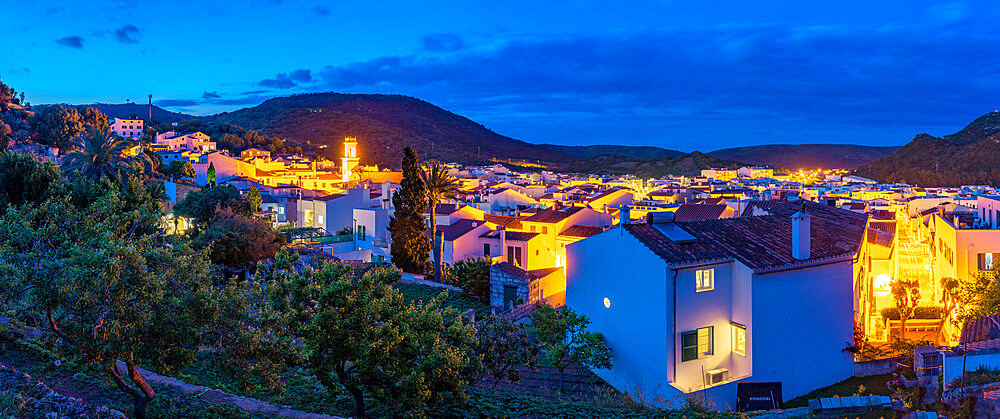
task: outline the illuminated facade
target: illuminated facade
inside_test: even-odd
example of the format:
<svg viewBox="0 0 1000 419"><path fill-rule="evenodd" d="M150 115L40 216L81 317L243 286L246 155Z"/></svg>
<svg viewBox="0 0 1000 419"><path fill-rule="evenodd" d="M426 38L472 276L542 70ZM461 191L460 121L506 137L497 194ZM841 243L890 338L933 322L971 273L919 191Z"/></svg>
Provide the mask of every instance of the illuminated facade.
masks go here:
<svg viewBox="0 0 1000 419"><path fill-rule="evenodd" d="M359 165L359 159L357 155L357 140L353 137L346 137L344 141L344 157L342 157L341 174L341 178L342 182L348 182L350 179L354 169Z"/></svg>

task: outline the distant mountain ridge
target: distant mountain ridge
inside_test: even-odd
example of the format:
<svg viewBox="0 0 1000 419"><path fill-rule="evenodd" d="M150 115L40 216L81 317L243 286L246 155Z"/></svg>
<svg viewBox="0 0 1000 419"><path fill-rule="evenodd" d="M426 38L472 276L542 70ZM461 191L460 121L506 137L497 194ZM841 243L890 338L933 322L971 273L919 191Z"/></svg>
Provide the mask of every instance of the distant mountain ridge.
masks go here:
<svg viewBox="0 0 1000 419"><path fill-rule="evenodd" d="M876 159L887 156L901 147L895 146L886 146L882 147L847 144L777 144L773 145L761 145L721 149L708 154L722 158L744 161L748 163L792 170L805 169L825 168L852 169L869 163Z"/></svg>
<svg viewBox="0 0 1000 419"><path fill-rule="evenodd" d="M403 146L413 147L422 158L467 163L501 162L511 164L539 164L556 170L585 172L651 174L672 170L690 174L706 165L761 164L779 167L796 168L812 164L822 167L852 167L889 153L878 154L881 147L841 145L793 145L755 146L721 150L709 153L689 153L652 146L605 145L571 146L529 143L498 134L478 123L419 99L400 95L320 93L311 93L269 99L259 105L234 111L199 117L169 111L153 105L153 118L167 123L196 118L204 123L228 123L286 139L307 149L339 147L344 136L353 136L359 139L359 148L366 162L393 167L401 160ZM131 103L80 105L95 107L113 117L123 117L131 112L143 117L149 111L146 105ZM825 151L826 146L840 151Z"/></svg>
<svg viewBox="0 0 1000 419"><path fill-rule="evenodd" d="M895 152L856 169L854 173L886 183L901 182L923 186L958 186L966 184L1000 184L1000 112L991 112L976 119L960 131L941 137L935 137L925 133L918 134L907 144Z"/></svg>

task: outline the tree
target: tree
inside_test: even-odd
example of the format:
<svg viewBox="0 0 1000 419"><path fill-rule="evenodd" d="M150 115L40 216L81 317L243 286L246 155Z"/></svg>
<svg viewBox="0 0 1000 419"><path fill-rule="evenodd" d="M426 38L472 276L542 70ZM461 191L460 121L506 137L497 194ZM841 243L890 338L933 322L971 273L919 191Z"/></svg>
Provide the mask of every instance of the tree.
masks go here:
<svg viewBox="0 0 1000 419"><path fill-rule="evenodd" d="M895 305L899 312L900 316L900 327L898 340L905 340L905 328L907 320L912 316L920 300L920 289L918 279L903 279L902 278L891 281L890 285Z"/></svg>
<svg viewBox="0 0 1000 419"><path fill-rule="evenodd" d="M503 379L513 382L520 381L520 374L517 368L522 366L534 370L539 349L538 345L531 339L530 333L526 327L499 316L491 315L476 323L477 335L479 345L476 352L482 357L483 369L480 380L488 373L493 379L493 388Z"/></svg>
<svg viewBox="0 0 1000 419"><path fill-rule="evenodd" d="M290 313L289 323L300 325L294 333L304 342L305 364L324 386L332 391L341 387L354 397L356 417L367 415L365 397L370 395L382 406L398 414L404 412L416 415L441 404L463 402L467 398L466 387L481 369L476 349L476 330L452 309L442 307L440 297L427 302L406 303L401 293L391 285L400 279L401 273L396 269L375 268L361 274L348 265L328 261L318 270L273 273L267 287L281 290L274 311Z"/></svg>
<svg viewBox="0 0 1000 419"><path fill-rule="evenodd" d="M427 199L429 203L430 220L431 240L433 247L435 267L435 279L440 282L445 282L442 273L442 249L443 243L441 239L437 236L435 210L437 205L443 200L453 198L459 190L459 185L455 178L448 175L446 167L438 162L434 162L427 171L420 171L421 176L427 191Z"/></svg>
<svg viewBox="0 0 1000 419"><path fill-rule="evenodd" d="M230 207L219 207L205 230L195 238L194 243L200 247L211 247L210 255L212 262L234 270L248 272L260 261L273 257L285 243L285 236L279 233L272 228L269 222L263 219L247 215Z"/></svg>
<svg viewBox="0 0 1000 419"><path fill-rule="evenodd" d="M59 170L49 163L43 163L33 156L3 151L0 155L0 214L6 211L8 205L18 206L27 203L40 203L49 197L53 189L60 181Z"/></svg>
<svg viewBox="0 0 1000 419"><path fill-rule="evenodd" d="M80 120L85 129L94 129L98 131L107 131L110 126L108 118L104 113L97 109L92 107L87 107L80 111L81 118Z"/></svg>
<svg viewBox="0 0 1000 419"><path fill-rule="evenodd" d="M6 110L8 106L14 99L15 95L15 91L7 85L0 80L0 113Z"/></svg>
<svg viewBox="0 0 1000 419"><path fill-rule="evenodd" d="M405 147L402 165L403 177L400 184L400 189L392 198L395 209L394 215L390 219L389 228L392 242L390 252L393 263L403 271L421 274L426 273L429 267L430 242L424 234L424 212L427 208L428 201L426 188L422 179L421 172L416 153L409 147Z"/></svg>
<svg viewBox="0 0 1000 419"><path fill-rule="evenodd" d="M71 146L77 136L84 132L84 127L79 113L76 109L59 105L53 105L41 108L30 119L30 128L39 143L54 146L65 152Z"/></svg>
<svg viewBox="0 0 1000 419"><path fill-rule="evenodd" d="M179 202L173 207L176 215L193 219L195 224L202 227L207 225L213 218L218 208L229 208L236 214L250 215L249 207L237 189L229 184L220 186L208 187L198 191L191 191Z"/></svg>
<svg viewBox="0 0 1000 419"><path fill-rule="evenodd" d="M97 179L114 176L121 170L128 167L128 159L123 155L129 143L108 130L100 131L91 127L87 133L77 138L73 145L77 149L65 156L62 169L67 172L76 172L89 179Z"/></svg>
<svg viewBox="0 0 1000 419"><path fill-rule="evenodd" d="M942 345L943 333L946 321L950 318L955 310L959 297L960 282L955 278L945 277L941 279L942 300L943 306L942 315L938 325L937 338L938 343Z"/></svg>
<svg viewBox="0 0 1000 419"><path fill-rule="evenodd" d="M0 120L0 151L6 151L8 148L10 142L13 138L13 130L11 126L4 122Z"/></svg>
<svg viewBox="0 0 1000 419"><path fill-rule="evenodd" d="M210 162L210 165L207 170L207 174L206 187L213 187L217 185L216 176L216 171L214 166L214 162Z"/></svg>
<svg viewBox="0 0 1000 419"><path fill-rule="evenodd" d="M483 258L466 259L455 262L448 270L447 276L450 283L462 288L464 292L473 296L481 301L488 302L490 290L490 270L491 262L489 258L481 257Z"/></svg>
<svg viewBox="0 0 1000 419"><path fill-rule="evenodd" d="M264 375L283 359L281 348L288 347L288 342L280 340L285 334L257 320L267 319L250 311L249 301L257 301L260 287L234 285L223 288L214 287L205 252L194 252L186 246L162 246L155 235L136 234L135 226L147 218L142 209L131 210L117 192L111 191L87 208L79 209L70 204L68 196L52 198L40 205L15 208L0 218L0 269L5 279L0 306L36 320L37 325L54 336L52 349L97 371L132 399L134 417L145 418L147 405L157 395L136 367L149 364L163 371L177 370L193 361L198 347L214 347L224 361L235 364L234 370Z"/></svg>
<svg viewBox="0 0 1000 419"><path fill-rule="evenodd" d="M255 186L251 186L246 195L246 200L250 208L250 212L257 212L261 211L262 199L260 192Z"/></svg>
<svg viewBox="0 0 1000 419"><path fill-rule="evenodd" d="M548 363L557 369L560 374L560 390L564 392L564 370L572 364L578 364L590 368L598 368L609 369L612 365L612 358L611 351L605 342L602 333L587 331L590 321L586 316L577 313L567 306L559 310L545 304L540 304L531 315L533 334L540 346Z"/></svg>
<svg viewBox="0 0 1000 419"><path fill-rule="evenodd" d="M186 160L173 160L168 164L161 167L160 172L169 179L173 181L179 180L185 178L193 178L197 175L190 161Z"/></svg>

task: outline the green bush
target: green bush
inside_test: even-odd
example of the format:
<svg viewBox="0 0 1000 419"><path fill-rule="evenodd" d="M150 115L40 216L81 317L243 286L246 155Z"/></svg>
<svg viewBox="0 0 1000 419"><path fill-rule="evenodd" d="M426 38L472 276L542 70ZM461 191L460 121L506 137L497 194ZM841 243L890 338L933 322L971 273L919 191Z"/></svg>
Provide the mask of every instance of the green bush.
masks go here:
<svg viewBox="0 0 1000 419"><path fill-rule="evenodd" d="M936 306L921 306L915 308L913 315L908 318L911 319L940 319L943 315L943 311L942 307ZM900 320L900 316L898 308L894 307L886 307L881 310L881 315L884 320Z"/></svg>

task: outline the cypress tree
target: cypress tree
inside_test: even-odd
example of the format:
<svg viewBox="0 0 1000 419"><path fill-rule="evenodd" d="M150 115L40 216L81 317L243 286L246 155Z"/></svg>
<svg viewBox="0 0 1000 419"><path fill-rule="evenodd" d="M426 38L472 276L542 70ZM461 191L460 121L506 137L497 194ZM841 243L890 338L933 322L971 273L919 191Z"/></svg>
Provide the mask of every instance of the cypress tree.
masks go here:
<svg viewBox="0 0 1000 419"><path fill-rule="evenodd" d="M427 192L426 187L420 174L421 170L416 153L409 147L405 147L402 165L402 172L403 176L400 185L400 190L391 198L395 209L394 215L390 218L389 228L392 242L390 250L392 261L396 266L405 272L423 274L428 272L431 265L429 259L431 247L429 238L424 236L425 226L423 213L428 208Z"/></svg>
<svg viewBox="0 0 1000 419"><path fill-rule="evenodd" d="M207 170L207 176L206 187L211 187L216 185L216 171L214 167L214 162L210 162L210 166Z"/></svg>

